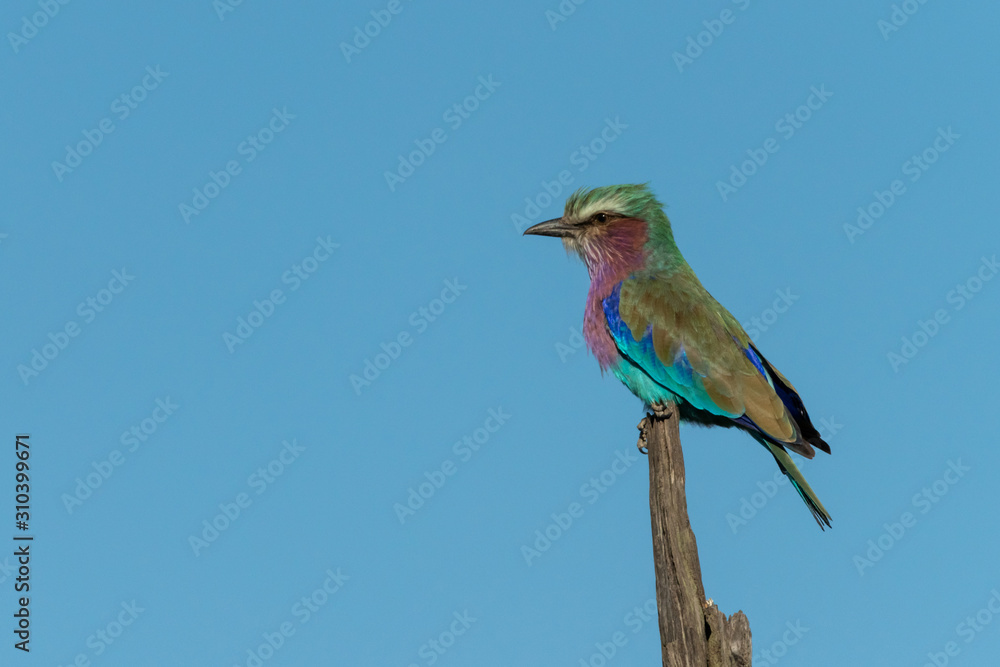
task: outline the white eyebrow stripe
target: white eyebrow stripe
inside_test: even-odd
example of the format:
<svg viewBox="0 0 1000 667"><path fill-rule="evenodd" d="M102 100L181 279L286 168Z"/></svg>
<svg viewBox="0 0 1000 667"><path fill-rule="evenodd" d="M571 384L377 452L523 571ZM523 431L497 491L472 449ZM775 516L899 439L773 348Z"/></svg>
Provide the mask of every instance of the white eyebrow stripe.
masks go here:
<svg viewBox="0 0 1000 667"><path fill-rule="evenodd" d="M621 199L617 197L606 197L597 201L587 204L576 212L577 219L581 220L585 220L595 213L602 211L621 211L623 208L623 203Z"/></svg>

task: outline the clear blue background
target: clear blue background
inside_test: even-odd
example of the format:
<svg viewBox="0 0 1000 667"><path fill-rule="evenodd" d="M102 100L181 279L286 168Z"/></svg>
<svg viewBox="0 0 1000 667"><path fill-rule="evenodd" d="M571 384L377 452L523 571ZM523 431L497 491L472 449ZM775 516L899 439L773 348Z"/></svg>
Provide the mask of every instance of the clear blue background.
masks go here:
<svg viewBox="0 0 1000 667"><path fill-rule="evenodd" d="M0 52L3 209L0 213L3 335L0 384L2 534L13 533L14 434L32 434L32 640L30 657L12 648L13 574L1 570L2 664L69 665L81 653L95 665L245 665L267 634L291 620L296 631L264 665L430 665L426 645L465 611L476 620L435 663L442 666L581 665L620 630L628 638L609 665L659 665L657 626L629 624L625 616L654 596L646 460L639 458L591 505L580 488L634 448L639 402L582 351L568 354L587 291L586 271L551 239L521 238L512 218L565 169L573 181L533 219L556 217L570 188L647 180L666 203L682 250L709 290L742 321L770 318L757 344L799 388L814 418L835 424L831 457L821 454L802 468L834 518L834 529L821 533L796 495L783 485L745 525L729 519L773 478L775 463L751 439L735 431L684 428L688 499L708 594L729 614L743 608L751 622L759 664L805 665L919 665L954 640L961 665L990 665L1000 650L1000 618L965 639L957 626L985 606L1000 583L995 496L1000 279L989 282L959 311L946 296L1000 249L997 223L997 8L994 4L927 2L886 40L877 22L891 19L892 3L702 3L698 7L591 0L551 27L556 0L494 4L402 2L402 11L348 62L341 47L387 3L243 3L220 17L209 2L69 3L15 51L6 35ZM230 159L243 169L190 224L177 211ZM276 288L287 300L232 353L222 337ZM771 136L781 148L725 202L716 185ZM438 127L448 138L393 192L383 175ZM850 242L844 228L897 178L908 188L870 229ZM188 540L242 492L253 503L198 556ZM51 166L105 118L116 128L61 182ZM394 508L449 458L458 470L403 524ZM521 550L575 501L585 512L529 566ZM894 370L887 357L941 308L950 318L908 363ZM369 385L355 391L350 379L403 331L414 341ZM166 397L180 406L135 453L119 441ZM76 310L124 267L136 278L89 324ZM18 372L70 320L82 330L27 384ZM949 127L961 137L914 183L901 168ZM306 448L259 496L247 478L278 455L286 438ZM349 579L304 625L291 609L339 568ZM281 276L312 253L320 236L341 246L294 292ZM124 120L111 111L112 101L141 83L148 65L169 74ZM733 21L681 72L673 57L726 8ZM64 499L116 449L124 463L71 513ZM469 461L451 448L500 408L511 417ZM823 84L834 95L789 139L774 127ZM237 147L269 122L275 107L295 117L251 163ZM100 656L88 641L133 600L144 610ZM468 287L421 334L409 318L440 295L447 279ZM917 520L871 568L856 561L905 511ZM442 116L490 76L501 85L454 130ZM942 477L951 461L971 468L924 514L912 498ZM574 152L598 137L608 118L628 126L583 172ZM39 4L17 0L0 11L2 33L18 32ZM790 290L795 302L773 322L775 290ZM790 645L786 622L809 630Z"/></svg>

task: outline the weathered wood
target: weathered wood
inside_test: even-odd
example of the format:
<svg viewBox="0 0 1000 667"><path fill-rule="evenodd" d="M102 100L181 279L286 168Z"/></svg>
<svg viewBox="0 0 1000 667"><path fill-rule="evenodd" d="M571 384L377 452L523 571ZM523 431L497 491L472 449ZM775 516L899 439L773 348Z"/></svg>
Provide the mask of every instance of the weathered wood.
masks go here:
<svg viewBox="0 0 1000 667"><path fill-rule="evenodd" d="M686 503L685 472L679 433L679 419L675 406L668 406L659 416L648 415L639 426L642 433L640 444L648 449L650 477L650 503L657 599L663 663L664 667L751 667L751 634L748 620L741 611L728 618L712 603L706 602L695 536L690 526Z"/></svg>

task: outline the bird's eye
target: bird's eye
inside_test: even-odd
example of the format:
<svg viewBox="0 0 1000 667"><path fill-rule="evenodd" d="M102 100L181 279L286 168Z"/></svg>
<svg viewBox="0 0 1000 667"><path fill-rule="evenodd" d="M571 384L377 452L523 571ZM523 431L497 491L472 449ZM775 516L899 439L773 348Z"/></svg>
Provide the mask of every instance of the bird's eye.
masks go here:
<svg viewBox="0 0 1000 667"><path fill-rule="evenodd" d="M594 218L597 222L602 223L604 223L608 221L608 216L604 213L597 213Z"/></svg>

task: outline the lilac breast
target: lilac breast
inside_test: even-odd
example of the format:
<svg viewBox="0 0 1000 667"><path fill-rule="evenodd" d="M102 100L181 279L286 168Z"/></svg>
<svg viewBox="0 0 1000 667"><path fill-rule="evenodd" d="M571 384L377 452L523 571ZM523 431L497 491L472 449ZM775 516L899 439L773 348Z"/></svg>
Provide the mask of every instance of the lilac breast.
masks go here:
<svg viewBox="0 0 1000 667"><path fill-rule="evenodd" d="M607 327L607 322L604 310L603 300L614 291L614 286L603 290L596 280L591 287L586 306L583 331L586 344L598 361L602 370L606 370L616 363L619 359L617 347Z"/></svg>

